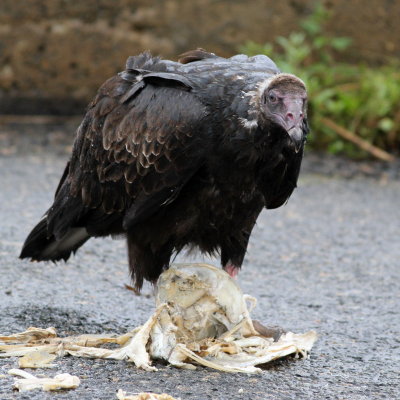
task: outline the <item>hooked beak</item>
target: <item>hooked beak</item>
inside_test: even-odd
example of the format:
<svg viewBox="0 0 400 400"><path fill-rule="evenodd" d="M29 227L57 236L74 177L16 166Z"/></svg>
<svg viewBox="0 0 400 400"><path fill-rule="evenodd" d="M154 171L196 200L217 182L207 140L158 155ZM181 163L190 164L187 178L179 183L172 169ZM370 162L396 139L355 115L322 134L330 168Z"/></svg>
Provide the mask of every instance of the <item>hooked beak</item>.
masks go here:
<svg viewBox="0 0 400 400"><path fill-rule="evenodd" d="M301 123L294 126L293 126L288 130L287 131L290 138L294 146L295 153L299 152L303 144L304 140L303 130L301 124Z"/></svg>
<svg viewBox="0 0 400 400"><path fill-rule="evenodd" d="M288 110L286 117L282 117L282 115L278 113L273 113L273 120L285 130L289 136L292 145L294 149L295 153L298 153L302 147L304 143L304 137L305 133L303 129L303 122L304 118L302 112L297 110Z"/></svg>
<svg viewBox="0 0 400 400"><path fill-rule="evenodd" d="M283 117L286 130L294 146L295 153L299 152L304 142L303 121L304 117L303 108L303 100L298 98L287 98L284 103L286 107L284 118Z"/></svg>

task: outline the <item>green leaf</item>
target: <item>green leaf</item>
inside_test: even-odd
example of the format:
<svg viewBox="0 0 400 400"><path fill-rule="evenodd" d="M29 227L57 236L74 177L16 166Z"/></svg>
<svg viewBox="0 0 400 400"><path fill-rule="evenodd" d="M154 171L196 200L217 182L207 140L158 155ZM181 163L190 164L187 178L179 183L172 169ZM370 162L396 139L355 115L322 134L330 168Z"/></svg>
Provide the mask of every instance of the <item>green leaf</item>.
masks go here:
<svg viewBox="0 0 400 400"><path fill-rule="evenodd" d="M338 37L336 38L332 38L331 41L331 45L335 50L342 51L348 48L350 45L352 41L350 38L346 37Z"/></svg>
<svg viewBox="0 0 400 400"><path fill-rule="evenodd" d="M389 118L384 118L379 121L378 126L380 129L386 132L387 132L391 131L394 127L395 124L393 120Z"/></svg>
<svg viewBox="0 0 400 400"><path fill-rule="evenodd" d="M240 49L248 55L266 54L272 57L282 71L292 73L303 79L307 87L309 98L308 112L312 133L308 146L328 151L335 154L340 153L355 158L363 158L369 156L366 152L341 138L321 122L323 117L329 118L357 133L365 139L391 152L398 152L400 148L400 61L394 61L383 66L377 67L339 62L336 57L338 51L345 51L351 44L351 39L344 37L332 37L325 29L325 23L331 14L319 3L310 16L301 22L302 30L290 33L287 37L279 36L274 43L259 44L249 41Z"/></svg>

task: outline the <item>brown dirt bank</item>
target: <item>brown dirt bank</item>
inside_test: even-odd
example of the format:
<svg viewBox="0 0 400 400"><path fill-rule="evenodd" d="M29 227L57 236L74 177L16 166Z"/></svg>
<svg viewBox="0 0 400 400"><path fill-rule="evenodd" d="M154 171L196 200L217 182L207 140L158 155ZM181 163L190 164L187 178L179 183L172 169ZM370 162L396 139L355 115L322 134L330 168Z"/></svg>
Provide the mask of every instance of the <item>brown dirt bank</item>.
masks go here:
<svg viewBox="0 0 400 400"><path fill-rule="evenodd" d="M74 2L63 0L30 0L26 2L3 0L0 4L0 113L53 113L64 114L80 112L103 81L116 72L122 70L127 57L147 49L156 54L174 58L181 52L200 46L225 56L236 54L238 46L247 40L262 42L272 41L276 35L285 35L298 28L298 21L311 12L315 0L254 0L250 2L241 0L88 0L84 2ZM332 0L323 2L333 13L329 28L332 34L353 37L353 51L346 56L351 60L381 63L391 57L400 57L400 42L394 38L400 37L400 26L397 22L400 11L400 3L395 1L370 0L367 8L362 0Z"/></svg>

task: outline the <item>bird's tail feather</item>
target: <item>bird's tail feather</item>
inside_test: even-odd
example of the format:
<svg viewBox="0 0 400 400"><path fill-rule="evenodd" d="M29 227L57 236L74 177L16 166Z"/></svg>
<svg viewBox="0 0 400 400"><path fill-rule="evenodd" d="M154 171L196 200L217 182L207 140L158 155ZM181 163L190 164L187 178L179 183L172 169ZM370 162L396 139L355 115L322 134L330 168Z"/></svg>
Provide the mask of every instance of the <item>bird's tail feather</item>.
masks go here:
<svg viewBox="0 0 400 400"><path fill-rule="evenodd" d="M70 228L58 241L51 233L49 236L46 215L35 227L31 232L25 241L19 258L28 258L35 261L39 261L52 260L50 261L67 260L70 256L73 251L74 252L87 241L90 237L85 228L83 227L78 227Z"/></svg>
<svg viewBox="0 0 400 400"><path fill-rule="evenodd" d="M56 191L53 205L33 229L26 239L19 258L28 258L32 260L39 261L50 260L55 261L63 259L66 260L70 257L71 253L75 251L81 246L90 238L86 228L79 223L80 218L86 213L80 198L76 197L70 195L70 187L67 181L67 177L70 170L70 164L68 161Z"/></svg>

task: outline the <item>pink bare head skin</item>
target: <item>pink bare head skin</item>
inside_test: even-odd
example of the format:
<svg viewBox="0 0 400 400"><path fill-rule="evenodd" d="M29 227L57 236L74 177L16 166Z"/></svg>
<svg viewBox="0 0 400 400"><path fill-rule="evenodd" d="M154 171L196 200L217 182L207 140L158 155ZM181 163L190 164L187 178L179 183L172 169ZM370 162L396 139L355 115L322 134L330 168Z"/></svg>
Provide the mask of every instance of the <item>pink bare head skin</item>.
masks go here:
<svg viewBox="0 0 400 400"><path fill-rule="evenodd" d="M261 104L264 114L275 123L283 128L289 135L297 152L300 148L303 142L303 121L306 117L307 109L307 93L303 82L298 78L289 74L280 74L274 78L264 90L261 99Z"/></svg>

